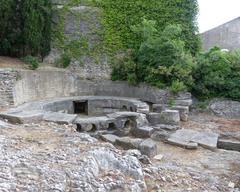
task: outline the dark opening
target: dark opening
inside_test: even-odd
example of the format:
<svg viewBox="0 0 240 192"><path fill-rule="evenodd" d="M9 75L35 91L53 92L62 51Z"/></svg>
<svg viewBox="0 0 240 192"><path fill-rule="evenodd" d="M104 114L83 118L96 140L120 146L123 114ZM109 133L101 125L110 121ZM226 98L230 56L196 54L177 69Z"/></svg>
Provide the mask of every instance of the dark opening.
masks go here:
<svg viewBox="0 0 240 192"><path fill-rule="evenodd" d="M77 129L76 130L77 132L81 132L82 130L82 128L80 124L77 124Z"/></svg>
<svg viewBox="0 0 240 192"><path fill-rule="evenodd" d="M109 123L108 127L108 131L111 131L116 130L116 125L113 123Z"/></svg>
<svg viewBox="0 0 240 192"><path fill-rule="evenodd" d="M122 111L127 111L127 106L123 105L122 107Z"/></svg>
<svg viewBox="0 0 240 192"><path fill-rule="evenodd" d="M145 102L149 105L149 109L151 113L153 110L153 104L155 103L149 102Z"/></svg>
<svg viewBox="0 0 240 192"><path fill-rule="evenodd" d="M133 107L130 107L130 111L133 112L137 111L136 110L135 111Z"/></svg>
<svg viewBox="0 0 240 192"><path fill-rule="evenodd" d="M88 114L88 101L75 101L73 102L74 108L74 113L77 114Z"/></svg>
<svg viewBox="0 0 240 192"><path fill-rule="evenodd" d="M94 124L92 124L92 127L91 132L95 132L97 129L96 125Z"/></svg>

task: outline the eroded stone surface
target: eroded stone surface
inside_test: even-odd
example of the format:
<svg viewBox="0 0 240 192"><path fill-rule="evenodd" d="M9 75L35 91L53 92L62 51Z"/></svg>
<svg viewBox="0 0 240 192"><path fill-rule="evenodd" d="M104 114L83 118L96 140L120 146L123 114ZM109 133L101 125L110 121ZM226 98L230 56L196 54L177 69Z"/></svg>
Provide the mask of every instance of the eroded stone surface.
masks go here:
<svg viewBox="0 0 240 192"><path fill-rule="evenodd" d="M215 149L217 148L218 134L206 132L200 132L192 130L186 129L179 129L181 130L177 130L175 133L171 134L169 140L168 138L168 142L178 144L183 146L194 145L195 142L205 148L211 149Z"/></svg>

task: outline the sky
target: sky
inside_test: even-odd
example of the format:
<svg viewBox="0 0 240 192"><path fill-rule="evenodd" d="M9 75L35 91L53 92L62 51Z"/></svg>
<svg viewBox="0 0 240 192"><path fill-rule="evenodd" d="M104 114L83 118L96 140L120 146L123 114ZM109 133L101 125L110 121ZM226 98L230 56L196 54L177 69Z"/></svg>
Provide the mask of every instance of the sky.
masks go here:
<svg viewBox="0 0 240 192"><path fill-rule="evenodd" d="M240 0L198 0L200 11L198 18L199 30L200 33L204 32L220 25L231 20L240 16Z"/></svg>

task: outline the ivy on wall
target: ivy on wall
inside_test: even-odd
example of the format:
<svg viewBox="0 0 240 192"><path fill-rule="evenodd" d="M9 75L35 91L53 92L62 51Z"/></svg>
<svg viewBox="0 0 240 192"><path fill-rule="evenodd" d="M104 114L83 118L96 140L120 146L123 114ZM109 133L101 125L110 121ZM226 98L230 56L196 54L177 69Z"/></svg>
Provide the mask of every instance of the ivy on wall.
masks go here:
<svg viewBox="0 0 240 192"><path fill-rule="evenodd" d="M197 0L146 0L116 0L118 1L110 0L96 0L95 4L103 9L103 23L105 31L105 35L104 39L106 46L109 50L117 50L120 48L136 48L142 40L131 31L131 26L141 23L143 18L150 20L155 20L157 23L157 30L160 31L164 30L165 27L170 24L181 24L183 31L183 39L186 45L186 49L190 51L194 55L199 51L200 47L200 41L196 34L198 30L196 22L196 17L198 13L198 5Z"/></svg>

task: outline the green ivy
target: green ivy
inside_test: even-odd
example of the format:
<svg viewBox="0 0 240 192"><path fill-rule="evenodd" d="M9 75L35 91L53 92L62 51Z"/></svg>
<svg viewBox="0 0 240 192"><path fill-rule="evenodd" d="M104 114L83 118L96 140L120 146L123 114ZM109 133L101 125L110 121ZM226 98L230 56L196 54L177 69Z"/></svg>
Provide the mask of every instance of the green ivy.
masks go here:
<svg viewBox="0 0 240 192"><path fill-rule="evenodd" d="M191 52L194 55L199 51L200 47L200 39L196 34L198 30L196 22L196 17L198 13L198 5L197 0L147 0L116 0L118 1L110 0L96 0L95 4L103 9L103 18L102 22L104 27L104 37L105 47L109 52L118 51L127 48L135 49L142 41L139 36L135 35L131 30L131 26L141 23L143 17L148 20L155 20L157 23L156 27L158 31L162 31L167 25L172 24L178 24L182 25L183 33L182 38L186 45L185 48Z"/></svg>

